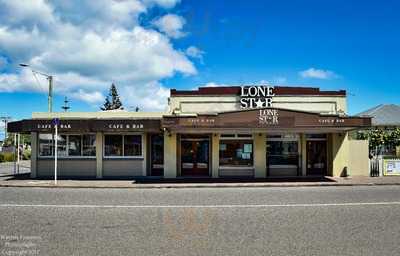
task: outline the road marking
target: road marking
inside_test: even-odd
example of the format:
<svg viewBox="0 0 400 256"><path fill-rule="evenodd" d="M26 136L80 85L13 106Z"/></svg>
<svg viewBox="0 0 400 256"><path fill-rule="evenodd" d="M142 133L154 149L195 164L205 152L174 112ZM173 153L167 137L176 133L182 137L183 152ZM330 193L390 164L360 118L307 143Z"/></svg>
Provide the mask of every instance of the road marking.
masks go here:
<svg viewBox="0 0 400 256"><path fill-rule="evenodd" d="M20 208L24 207L47 208L140 208L203 208L266 208L289 207L321 207L344 206L373 206L396 205L400 205L400 202L363 202L365 203L357 202L352 203L334 203L296 204L271 204L237 205L234 204L230 205L67 205L45 204L0 204L0 207L15 207Z"/></svg>

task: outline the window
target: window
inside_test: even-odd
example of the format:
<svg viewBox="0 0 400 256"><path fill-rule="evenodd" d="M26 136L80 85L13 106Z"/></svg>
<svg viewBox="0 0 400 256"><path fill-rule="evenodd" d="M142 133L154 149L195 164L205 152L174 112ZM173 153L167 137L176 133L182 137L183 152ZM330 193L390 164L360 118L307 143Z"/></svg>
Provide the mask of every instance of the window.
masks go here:
<svg viewBox="0 0 400 256"><path fill-rule="evenodd" d="M96 155L96 142L94 134L76 135L68 135L62 134L58 135L57 144L57 150L58 157L79 157L83 156L88 157L92 157ZM55 143L53 134L39 134L39 156L46 157L54 157L54 143Z"/></svg>
<svg viewBox="0 0 400 256"><path fill-rule="evenodd" d="M90 134L88 135L83 135L82 138L83 149L82 154L84 156L96 156L96 137L94 134Z"/></svg>
<svg viewBox="0 0 400 256"><path fill-rule="evenodd" d="M220 140L220 151L219 153L220 163L221 166L253 166L253 144L252 140Z"/></svg>
<svg viewBox="0 0 400 256"><path fill-rule="evenodd" d="M81 142L82 136L80 135L71 135L69 136L68 151L68 155L71 156L80 156L81 154Z"/></svg>
<svg viewBox="0 0 400 256"><path fill-rule="evenodd" d="M298 166L299 162L299 155L298 151L299 149L298 136L289 134L287 135L278 135L268 136L267 143L267 155L268 165L291 165Z"/></svg>
<svg viewBox="0 0 400 256"><path fill-rule="evenodd" d="M53 135L51 134L39 134L39 156L52 156L54 151L53 139Z"/></svg>
<svg viewBox="0 0 400 256"><path fill-rule="evenodd" d="M104 155L107 157L142 157L142 135L105 135L105 142Z"/></svg>
<svg viewBox="0 0 400 256"><path fill-rule="evenodd" d="M105 156L123 156L123 146L122 148L123 142L123 136L121 135L105 135Z"/></svg>
<svg viewBox="0 0 400 256"><path fill-rule="evenodd" d="M141 151L142 145L141 143L142 137L141 135L125 135L124 138L124 155L127 156L140 156L142 155Z"/></svg>

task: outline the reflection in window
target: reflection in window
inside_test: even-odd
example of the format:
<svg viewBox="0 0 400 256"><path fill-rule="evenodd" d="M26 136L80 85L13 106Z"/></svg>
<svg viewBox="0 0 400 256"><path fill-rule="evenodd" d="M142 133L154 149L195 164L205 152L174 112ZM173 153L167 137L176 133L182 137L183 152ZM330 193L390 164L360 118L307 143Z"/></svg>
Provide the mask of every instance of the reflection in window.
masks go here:
<svg viewBox="0 0 400 256"><path fill-rule="evenodd" d="M65 135L58 135L57 148L58 148L57 152L58 156L63 157L67 156L67 136Z"/></svg>
<svg viewBox="0 0 400 256"><path fill-rule="evenodd" d="M267 141L267 152L268 164L271 165L298 165L298 141Z"/></svg>
<svg viewBox="0 0 400 256"><path fill-rule="evenodd" d="M68 152L69 156L81 156L81 135L70 135L69 138L68 148Z"/></svg>
<svg viewBox="0 0 400 256"><path fill-rule="evenodd" d="M123 140L123 136L121 135L105 135L105 156L123 156L123 150L122 146Z"/></svg>
<svg viewBox="0 0 400 256"><path fill-rule="evenodd" d="M39 133L39 156L52 156L54 151L53 140L53 135L51 134L45 134L41 133L40 135Z"/></svg>
<svg viewBox="0 0 400 256"><path fill-rule="evenodd" d="M94 134L90 134L88 135L84 135L82 136L83 146L83 150L82 152L83 156L96 156L96 137Z"/></svg>
<svg viewBox="0 0 400 256"><path fill-rule="evenodd" d="M142 136L140 135L125 135L124 138L124 156L141 156L142 152L141 151L142 146L141 139L142 141Z"/></svg>
<svg viewBox="0 0 400 256"><path fill-rule="evenodd" d="M221 166L253 166L253 144L252 140L220 140L220 146L219 157Z"/></svg>

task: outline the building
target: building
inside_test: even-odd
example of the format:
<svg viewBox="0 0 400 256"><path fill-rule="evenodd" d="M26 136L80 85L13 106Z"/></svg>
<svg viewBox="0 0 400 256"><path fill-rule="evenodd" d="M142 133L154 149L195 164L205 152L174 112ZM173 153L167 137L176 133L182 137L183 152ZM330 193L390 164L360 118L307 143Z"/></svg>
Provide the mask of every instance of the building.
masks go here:
<svg viewBox="0 0 400 256"><path fill-rule="evenodd" d="M348 131L371 126L371 117L346 116L347 111L346 92L342 90L338 91L322 91L317 88L256 86L239 86L237 87L202 87L197 90L185 91L172 89L168 103L169 110L165 113L121 112L73 113L33 113L32 119L9 123L8 130L15 133L30 133L32 137L32 177L52 177L54 166L54 126L51 121L55 118L60 118L58 142L58 172L60 176L69 177L107 178L156 177L174 178L179 177L191 178L202 177L249 177L262 178L272 176L297 176L322 175L339 176L346 172L355 175L369 175L368 166L368 144L353 143L348 137ZM361 158L367 162L359 164Z"/></svg>

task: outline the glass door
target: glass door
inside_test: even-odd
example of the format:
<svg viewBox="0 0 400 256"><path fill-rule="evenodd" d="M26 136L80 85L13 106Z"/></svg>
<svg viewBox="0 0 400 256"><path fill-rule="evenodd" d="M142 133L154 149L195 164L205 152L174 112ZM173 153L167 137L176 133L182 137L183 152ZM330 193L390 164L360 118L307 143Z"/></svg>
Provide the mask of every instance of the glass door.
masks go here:
<svg viewBox="0 0 400 256"><path fill-rule="evenodd" d="M181 176L209 176L209 139L201 138L202 139L192 138L194 139L188 138L181 138Z"/></svg>
<svg viewBox="0 0 400 256"><path fill-rule="evenodd" d="M313 141L307 141L307 175L327 175L327 144L325 140L317 140Z"/></svg>
<svg viewBox="0 0 400 256"><path fill-rule="evenodd" d="M156 134L152 134L154 135L151 135L151 141L150 145L151 149L151 176L163 176L164 174L164 165L163 167L164 161L164 148L163 141L164 143L163 135Z"/></svg>

